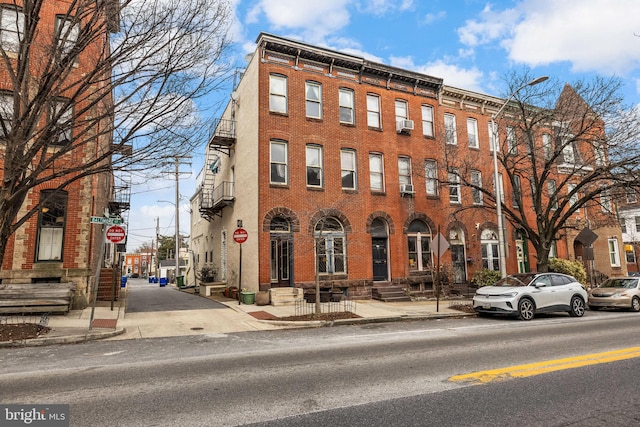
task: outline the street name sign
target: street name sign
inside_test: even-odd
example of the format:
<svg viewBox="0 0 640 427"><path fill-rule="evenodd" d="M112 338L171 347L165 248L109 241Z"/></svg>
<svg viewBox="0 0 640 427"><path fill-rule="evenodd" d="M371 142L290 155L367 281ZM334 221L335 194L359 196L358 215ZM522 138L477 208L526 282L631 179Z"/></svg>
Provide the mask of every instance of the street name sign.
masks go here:
<svg viewBox="0 0 640 427"><path fill-rule="evenodd" d="M111 218L105 217L91 216L91 220L90 221L91 223L104 224L109 224L114 225L118 224L118 225L122 223L122 219L120 218Z"/></svg>

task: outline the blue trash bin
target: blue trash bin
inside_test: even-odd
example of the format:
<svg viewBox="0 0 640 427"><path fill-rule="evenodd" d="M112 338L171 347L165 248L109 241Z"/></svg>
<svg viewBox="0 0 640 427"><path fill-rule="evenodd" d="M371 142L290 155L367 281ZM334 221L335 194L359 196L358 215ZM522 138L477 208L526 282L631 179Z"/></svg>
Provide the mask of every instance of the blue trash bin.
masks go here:
<svg viewBox="0 0 640 427"><path fill-rule="evenodd" d="M162 287L163 287L167 285L168 283L168 279L166 278L160 278L159 284L161 288Z"/></svg>
<svg viewBox="0 0 640 427"><path fill-rule="evenodd" d="M121 288L125 288L126 286L127 280L127 276L122 276L121 279Z"/></svg>
<svg viewBox="0 0 640 427"><path fill-rule="evenodd" d="M153 283L158 283L158 278L156 277L154 277Z"/></svg>

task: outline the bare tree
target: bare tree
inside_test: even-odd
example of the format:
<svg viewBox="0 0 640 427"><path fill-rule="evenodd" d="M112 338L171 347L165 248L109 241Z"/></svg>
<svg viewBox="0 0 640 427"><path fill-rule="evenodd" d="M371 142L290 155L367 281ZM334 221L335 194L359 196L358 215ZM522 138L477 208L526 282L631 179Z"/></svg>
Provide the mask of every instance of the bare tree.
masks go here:
<svg viewBox="0 0 640 427"><path fill-rule="evenodd" d="M90 176L122 170L132 171L150 171L164 159L189 151L200 142L197 103L199 99L226 85L232 68L228 59L231 10L227 0L73 0L68 2L45 0L20 0L12 8L3 3L3 26L0 47L0 72L4 77L0 95L2 184L0 188L0 265L4 256L6 244L12 234L38 211L39 205L34 202L26 211L24 203L30 191L46 183L49 189L62 190L70 184ZM52 8L65 8L56 11L56 23L40 18Z"/></svg>
<svg viewBox="0 0 640 427"><path fill-rule="evenodd" d="M533 78L528 72L514 73L507 77L508 93L516 92L502 116L496 119L499 138L498 159L505 187L514 190L501 201L502 211L507 221L527 237L536 251L538 271L548 271L549 251L554 241L564 237L569 229L577 230L588 225L593 227L618 225L614 207L616 199L640 184L640 116L635 108L625 106L620 92L621 84L620 79L596 77L588 81L579 81L569 85L551 79L544 83L530 87L525 84ZM465 206L457 210L483 209L495 212L496 201L493 182L486 180L482 185L472 179L471 172L482 161L480 153L460 159L453 155L447 155L447 167L456 169L462 185L482 193L485 203L481 206Z"/></svg>

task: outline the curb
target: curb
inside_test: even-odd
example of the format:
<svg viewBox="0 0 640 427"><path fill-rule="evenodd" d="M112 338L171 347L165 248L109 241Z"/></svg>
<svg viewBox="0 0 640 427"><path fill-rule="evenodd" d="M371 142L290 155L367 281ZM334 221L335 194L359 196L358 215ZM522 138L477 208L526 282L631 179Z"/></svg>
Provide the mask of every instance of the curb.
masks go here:
<svg viewBox="0 0 640 427"><path fill-rule="evenodd" d="M120 335L126 332L125 327L111 331L99 332L88 332L85 334L81 334L65 336L51 337L41 337L30 339L16 341L0 342L0 348L36 347L43 346L61 344L73 344L96 340L104 339Z"/></svg>

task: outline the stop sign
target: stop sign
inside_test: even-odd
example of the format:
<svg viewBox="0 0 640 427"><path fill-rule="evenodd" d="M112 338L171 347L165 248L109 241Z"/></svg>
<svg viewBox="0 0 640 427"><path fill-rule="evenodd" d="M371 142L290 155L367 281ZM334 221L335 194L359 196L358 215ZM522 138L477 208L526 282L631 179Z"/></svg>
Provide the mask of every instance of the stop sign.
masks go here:
<svg viewBox="0 0 640 427"><path fill-rule="evenodd" d="M106 229L105 237L108 241L112 243L121 243L125 240L126 236L126 232L124 228L118 225L113 225Z"/></svg>
<svg viewBox="0 0 640 427"><path fill-rule="evenodd" d="M234 231L233 236L233 238L236 243L240 243L240 244L244 243L247 239L248 238L248 234L246 230L242 228L238 228Z"/></svg>

